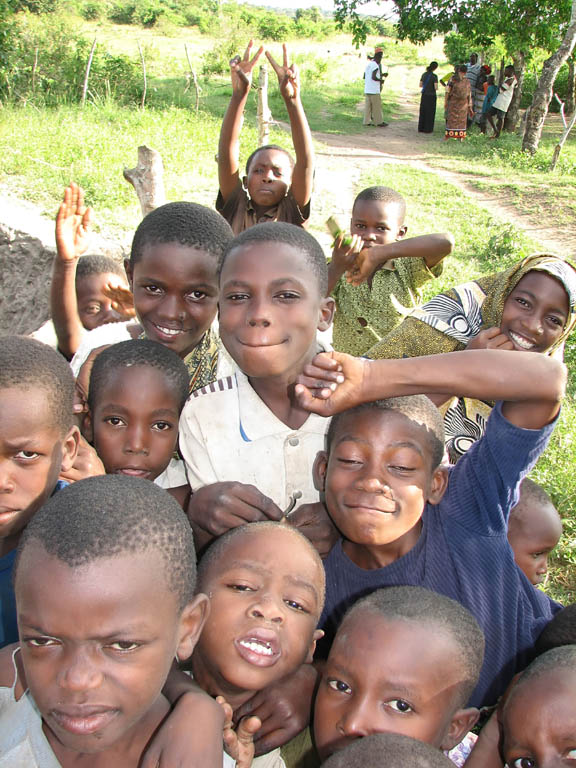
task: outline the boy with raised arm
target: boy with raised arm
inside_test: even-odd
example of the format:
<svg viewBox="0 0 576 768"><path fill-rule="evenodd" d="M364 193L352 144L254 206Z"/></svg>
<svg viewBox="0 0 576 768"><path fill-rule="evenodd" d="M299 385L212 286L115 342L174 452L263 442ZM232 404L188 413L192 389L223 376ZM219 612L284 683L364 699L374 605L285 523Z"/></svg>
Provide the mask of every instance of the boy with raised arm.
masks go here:
<svg viewBox="0 0 576 768"><path fill-rule="evenodd" d="M245 177L240 177L239 143L244 111L250 90L254 68L263 51L261 46L251 59L252 44L250 40L242 59L238 56L231 60L232 96L221 127L218 151L219 191L215 207L229 223L236 235L258 222L281 221L303 226L309 218L314 171L314 156L310 131L300 96L300 81L295 65L288 65L287 45L283 44L283 64L279 65L267 50L266 55L278 77L279 87L287 109L296 159L278 145L267 145L257 148L247 159Z"/></svg>
<svg viewBox="0 0 576 768"><path fill-rule="evenodd" d="M457 600L474 615L486 635L486 657L478 685L471 697L471 705L493 704L528 657L533 643L559 606L533 587L514 563L514 554L507 540L507 523L511 507L517 502L519 484L545 449L554 426L566 382L564 365L541 355L518 352L512 361L505 350L483 350L402 360L370 362L335 353L319 356L304 371L317 388L324 370L332 373L336 389L321 389L317 398L302 384L295 389L302 405L324 416L347 410L331 422L327 438L328 451L316 460L317 479L323 484L327 509L342 537L324 561L327 577L326 607L319 626L330 636L345 610L358 596L379 587L398 585L423 586ZM482 395L496 401L484 435L454 467L443 467L443 427L439 412L421 392L441 393L452 387L464 396Z"/></svg>

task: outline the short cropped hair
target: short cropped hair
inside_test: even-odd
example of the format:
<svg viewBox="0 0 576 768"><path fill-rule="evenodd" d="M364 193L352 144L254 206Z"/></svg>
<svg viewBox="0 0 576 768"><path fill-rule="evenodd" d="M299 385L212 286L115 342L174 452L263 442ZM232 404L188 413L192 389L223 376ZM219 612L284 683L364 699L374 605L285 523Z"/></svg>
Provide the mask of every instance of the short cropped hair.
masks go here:
<svg viewBox="0 0 576 768"><path fill-rule="evenodd" d="M329 451L343 419L347 417L366 410L376 410L384 412L396 412L417 423L426 429L433 470L441 463L444 453L444 429L442 417L439 411L429 398L424 395L411 395L364 403L336 415L332 419L327 432L326 442L327 450Z"/></svg>
<svg viewBox="0 0 576 768"><path fill-rule="evenodd" d="M176 243L206 252L219 263L224 249L233 236L231 227L220 214L210 208L191 202L172 202L159 207L147 214L136 229L131 248L130 263L133 267L139 260L146 245Z"/></svg>
<svg viewBox="0 0 576 768"><path fill-rule="evenodd" d="M70 366L58 352L40 341L25 336L5 336L0 339L0 389L16 388L23 391L23 404L26 400L25 391L33 389L41 390L46 394L49 412L53 424L60 432L63 437L73 424L74 379Z"/></svg>
<svg viewBox="0 0 576 768"><path fill-rule="evenodd" d="M436 627L451 637L458 653L453 663L459 663L465 678L460 685L459 698L460 706L465 705L478 682L484 658L485 640L483 632L473 615L459 603L445 596L422 587L410 586L402 586L379 589L359 600L350 608L343 619L340 632L345 631L346 625L357 620L362 621L357 616L364 611L370 611L388 620L409 622Z"/></svg>
<svg viewBox="0 0 576 768"><path fill-rule="evenodd" d="M559 669L576 671L576 645L564 645L552 649L537 657L526 669L518 679L513 688L507 701L507 703L511 701L518 691L527 683L535 680L544 675Z"/></svg>
<svg viewBox="0 0 576 768"><path fill-rule="evenodd" d="M526 507L530 502L540 507L549 507L555 511L560 521L560 518L551 499L542 486L541 486L529 478L524 478L521 483L520 488L519 503L511 509L509 520L509 526L517 525L521 526L525 517Z"/></svg>
<svg viewBox="0 0 576 768"><path fill-rule="evenodd" d="M300 227L284 222L267 222L253 226L236 236L227 246L223 254L221 269L231 252L237 248L243 247L252 243L284 243L301 252L305 258L307 264L317 279L319 290L322 296L326 295L328 283L328 270L325 255L320 245L313 236Z"/></svg>
<svg viewBox="0 0 576 768"><path fill-rule="evenodd" d="M144 479L113 475L103 475L79 481L58 492L37 513L25 529L20 542L14 580L27 549L34 543L38 543L46 552L72 568L80 568L102 559L151 551L159 553L164 563L164 575L167 588L176 595L180 610L191 600L195 592L196 570L196 558L192 532L186 516L176 501L164 490Z"/></svg>
<svg viewBox="0 0 576 768"><path fill-rule="evenodd" d="M251 164L255 156L260 152L268 150L273 150L281 152L286 155L289 161L290 166L293 170L295 163L293 156L284 148L274 144L270 144L268 145L264 145L257 148L251 153L246 162L246 173L248 173Z"/></svg>
<svg viewBox="0 0 576 768"><path fill-rule="evenodd" d="M77 287L79 282L86 277L93 275L97 275L110 273L119 275L125 279L126 275L123 265L109 256L103 255L95 254L83 256L78 259L75 279Z"/></svg>
<svg viewBox="0 0 576 768"><path fill-rule="evenodd" d="M307 548L313 558L317 563L320 576L319 612L322 612L325 596L325 573L321 558L313 545L298 529L286 523L271 521L262 521L239 526L231 529L215 540L206 551L199 562L198 571L198 591L205 591L210 571L225 557L230 546L238 539L244 536L254 535L264 531L282 530L291 535Z"/></svg>
<svg viewBox="0 0 576 768"><path fill-rule="evenodd" d="M335 753L322 763L323 768L449 768L454 765L441 751L431 745L402 734L392 733L378 733L359 738Z"/></svg>
<svg viewBox="0 0 576 768"><path fill-rule="evenodd" d="M559 612L555 616L546 626L536 641L534 650L539 655L554 648L569 645L576 645L576 604L570 604L565 607Z"/></svg>
<svg viewBox="0 0 576 768"><path fill-rule="evenodd" d="M377 201L382 202L386 205L397 205L400 213L400 221L403 222L406 214L406 202L402 195L392 188L383 186L373 186L365 189L360 192L355 199L353 207L353 212L357 202L368 201Z"/></svg>
<svg viewBox="0 0 576 768"><path fill-rule="evenodd" d="M180 412L188 398L190 376L186 365L176 353L164 346L154 341L142 339L122 341L105 349L96 357L91 373L88 397L89 409L93 411L98 398L98 394L107 383L112 373L120 369L132 368L136 366L153 368L161 372L174 391L178 399Z"/></svg>

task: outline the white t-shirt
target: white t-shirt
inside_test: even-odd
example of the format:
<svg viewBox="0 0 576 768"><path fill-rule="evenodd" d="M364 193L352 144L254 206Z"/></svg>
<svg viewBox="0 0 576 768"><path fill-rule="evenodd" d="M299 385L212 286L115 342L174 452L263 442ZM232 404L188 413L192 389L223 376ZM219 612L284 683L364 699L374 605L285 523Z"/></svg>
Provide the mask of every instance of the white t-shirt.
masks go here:
<svg viewBox="0 0 576 768"><path fill-rule="evenodd" d="M380 68L377 62L370 61L366 67L364 75L364 94L380 94L380 80L374 80L372 76L374 72L379 72Z"/></svg>
<svg viewBox="0 0 576 768"><path fill-rule="evenodd" d="M493 107L500 110L505 113L507 112L512 99L517 82L516 78L514 76L512 83L508 85L505 80L500 88L504 89L498 94L493 104Z"/></svg>
<svg viewBox="0 0 576 768"><path fill-rule="evenodd" d="M193 393L185 406L180 419L180 449L185 461L188 480L193 491L203 486L219 482L234 481L254 485L282 509L286 508L293 494L297 494L298 504L319 502L319 493L314 486L312 474L313 463L318 452L324 449L325 434L330 420L311 413L303 426L296 430L289 427L277 418L256 393L243 373L238 370L234 375L223 378Z"/></svg>

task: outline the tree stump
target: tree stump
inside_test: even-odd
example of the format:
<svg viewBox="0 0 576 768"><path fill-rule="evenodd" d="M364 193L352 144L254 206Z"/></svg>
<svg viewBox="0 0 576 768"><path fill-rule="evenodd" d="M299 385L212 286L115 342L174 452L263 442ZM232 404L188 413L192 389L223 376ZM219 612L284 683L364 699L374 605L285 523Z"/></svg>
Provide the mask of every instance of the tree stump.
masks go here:
<svg viewBox="0 0 576 768"><path fill-rule="evenodd" d="M143 217L158 207L164 204L166 200L163 179L163 162L159 152L143 145L138 147L138 165L132 169L124 169L123 176L134 188L139 200Z"/></svg>

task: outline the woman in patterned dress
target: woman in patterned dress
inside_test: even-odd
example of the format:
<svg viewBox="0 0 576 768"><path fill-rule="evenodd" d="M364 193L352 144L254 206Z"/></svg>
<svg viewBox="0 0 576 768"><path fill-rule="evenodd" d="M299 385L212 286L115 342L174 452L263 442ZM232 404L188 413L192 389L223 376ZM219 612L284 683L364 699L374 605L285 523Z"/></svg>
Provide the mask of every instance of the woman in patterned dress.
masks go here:
<svg viewBox="0 0 576 768"><path fill-rule="evenodd" d="M456 73L450 81L447 87L446 102L446 124L445 139L454 138L462 141L466 138L467 124L468 117L473 117L473 108L470 81L466 78L467 69L466 65L462 65L457 68Z"/></svg>

